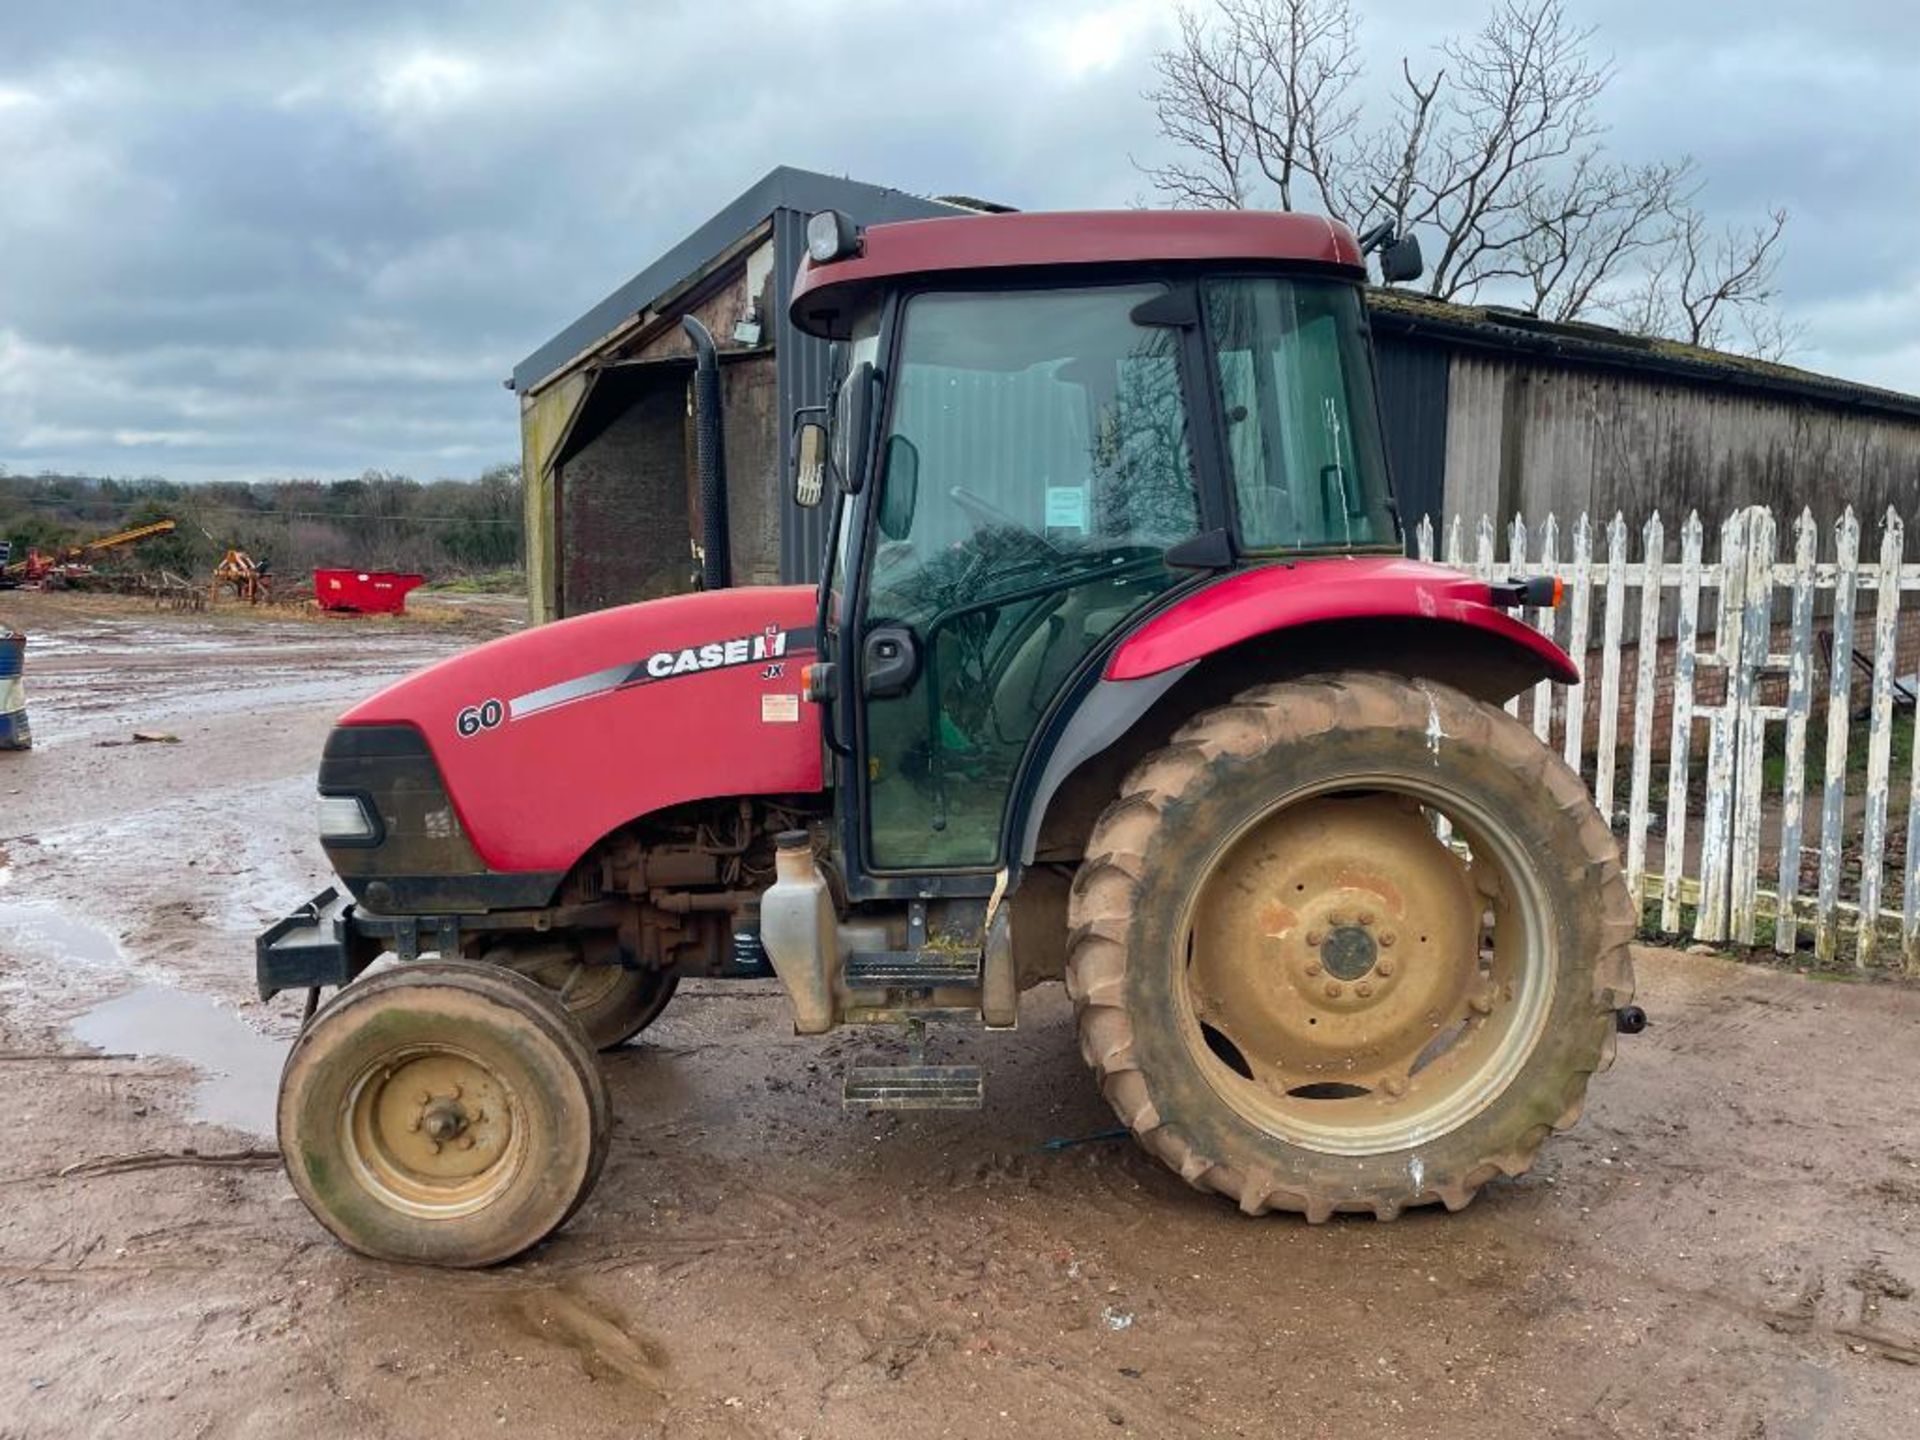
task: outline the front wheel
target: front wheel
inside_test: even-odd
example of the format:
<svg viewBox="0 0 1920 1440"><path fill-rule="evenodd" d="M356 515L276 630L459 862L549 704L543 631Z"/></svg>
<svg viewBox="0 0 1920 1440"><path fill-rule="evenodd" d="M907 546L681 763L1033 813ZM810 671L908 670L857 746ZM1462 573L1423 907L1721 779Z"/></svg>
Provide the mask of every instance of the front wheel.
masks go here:
<svg viewBox="0 0 1920 1440"><path fill-rule="evenodd" d="M1096 827L1071 898L1068 979L1085 1054L1110 1102L1144 1145L1196 1186L1225 1193L1250 1213L1281 1208L1321 1220L1340 1210L1392 1218L1407 1206L1438 1202L1458 1210L1492 1177L1524 1173L1547 1134L1576 1120L1590 1076L1612 1058L1615 1011L1632 996L1628 946L1635 924L1612 839L1577 777L1506 713L1439 684L1361 672L1262 686L1196 718L1135 770Z"/></svg>
<svg viewBox="0 0 1920 1440"><path fill-rule="evenodd" d="M500 963L556 994L597 1050L612 1050L626 1043L657 1020L677 991L678 975L657 969L629 969L616 964L585 964L574 945L562 941L517 948L502 947L481 957L485 962Z"/></svg>
<svg viewBox="0 0 1920 1440"><path fill-rule="evenodd" d="M537 1243L563 1224L591 1190L605 1158L610 1124L606 1091L585 1038L570 1017L538 985L495 966L461 962L416 962L364 978L342 989L301 1032L284 1065L278 1104L278 1136L289 1179L313 1215L344 1244L374 1258L457 1267L493 1265Z"/></svg>

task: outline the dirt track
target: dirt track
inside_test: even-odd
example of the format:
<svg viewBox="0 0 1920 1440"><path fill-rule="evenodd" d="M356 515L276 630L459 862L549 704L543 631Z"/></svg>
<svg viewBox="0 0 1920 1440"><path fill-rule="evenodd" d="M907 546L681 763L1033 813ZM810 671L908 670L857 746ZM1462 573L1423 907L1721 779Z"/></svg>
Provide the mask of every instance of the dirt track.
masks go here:
<svg viewBox="0 0 1920 1440"><path fill-rule="evenodd" d="M1627 1041L1578 1130L1550 1145L1538 1170L1456 1216L1418 1213L1394 1225L1251 1220L1187 1188L1128 1143L1096 1138L1115 1123L1084 1074L1057 986L1025 996L1019 1035L944 1042L946 1054L987 1060L990 1104L982 1114L870 1119L839 1111L837 1068L869 1039L795 1040L769 987L689 986L657 1028L607 1064L619 1114L612 1158L595 1200L533 1259L486 1274L432 1274L358 1261L323 1238L252 1134L195 1117L258 1123L295 1007L251 1000L250 935L324 880L310 828L311 771L331 716L379 682L487 633L486 625L358 624L161 615L133 606L0 596L0 618L30 629L29 702L40 750L0 757L1 843L10 860L0 900L0 1437L126 1432L145 1435L993 1436L1912 1436L1920 1421L1920 1087L1913 1084L1920 991L1813 981L1664 951L1640 957L1651 1031ZM211 1085L178 1056L212 1053L232 1077ZM107 745L154 726L180 743Z"/></svg>

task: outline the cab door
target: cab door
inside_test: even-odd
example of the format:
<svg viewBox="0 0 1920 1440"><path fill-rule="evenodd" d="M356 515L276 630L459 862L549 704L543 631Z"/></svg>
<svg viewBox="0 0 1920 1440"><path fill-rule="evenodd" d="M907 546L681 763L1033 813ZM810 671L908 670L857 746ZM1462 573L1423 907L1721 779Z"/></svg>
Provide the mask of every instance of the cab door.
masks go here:
<svg viewBox="0 0 1920 1440"><path fill-rule="evenodd" d="M1201 528L1178 329L1147 320L1168 292L1162 283L1139 283L1071 289L923 293L906 301L888 377L887 407L865 530L865 582L855 618L857 732L853 770L862 795L864 867L874 873L991 870L1000 865L1004 815L1016 770L1050 703L1088 653L1177 579L1162 554Z"/></svg>

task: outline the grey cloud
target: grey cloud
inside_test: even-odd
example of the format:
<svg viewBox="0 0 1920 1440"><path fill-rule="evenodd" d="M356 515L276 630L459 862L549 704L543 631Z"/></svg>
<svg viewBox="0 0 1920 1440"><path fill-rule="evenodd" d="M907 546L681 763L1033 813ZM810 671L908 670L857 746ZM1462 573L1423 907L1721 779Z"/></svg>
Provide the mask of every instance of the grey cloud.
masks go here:
<svg viewBox="0 0 1920 1440"><path fill-rule="evenodd" d="M724 4L345 0L298 8L229 0L153 5L140 0L7 0L0 87L0 464L214 476L354 473L366 466L458 475L517 452L515 406L497 383L517 360L775 163L791 163L931 192L964 190L1031 207L1125 206L1148 192L1131 161L1156 149L1144 89L1171 10L1150 0L1075 0L1044 6L934 0L857 7L795 0ZM1812 325L1807 359L1840 373L1920 389L1920 356L1905 340L1920 320L1920 286L1901 229L1911 185L1917 21L1862 5L1744 4L1737 32L1702 8L1614 0L1592 8L1621 71L1609 103L1616 144L1638 153L1697 153L1717 211L1739 217L1781 201L1796 211L1785 278L1790 304ZM1479 5L1382 2L1366 6L1368 47L1383 58L1474 22Z"/></svg>

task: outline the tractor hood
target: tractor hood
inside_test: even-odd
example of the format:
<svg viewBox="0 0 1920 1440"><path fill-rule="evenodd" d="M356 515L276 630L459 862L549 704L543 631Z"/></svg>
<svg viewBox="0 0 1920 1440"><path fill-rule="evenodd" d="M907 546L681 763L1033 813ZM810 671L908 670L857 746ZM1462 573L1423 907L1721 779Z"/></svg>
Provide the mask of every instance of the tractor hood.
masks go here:
<svg viewBox="0 0 1920 1440"><path fill-rule="evenodd" d="M651 601L556 622L496 640L433 665L383 690L343 715L329 747L322 791L363 793L384 816L382 799L332 763L355 749L353 731L416 732L452 805L441 825L455 825L489 872L565 872L593 843L622 825L667 806L718 796L817 792L823 786L819 710L803 699L801 667L814 656L816 592L810 587L739 587ZM378 868L377 856L361 852L356 869Z"/></svg>

